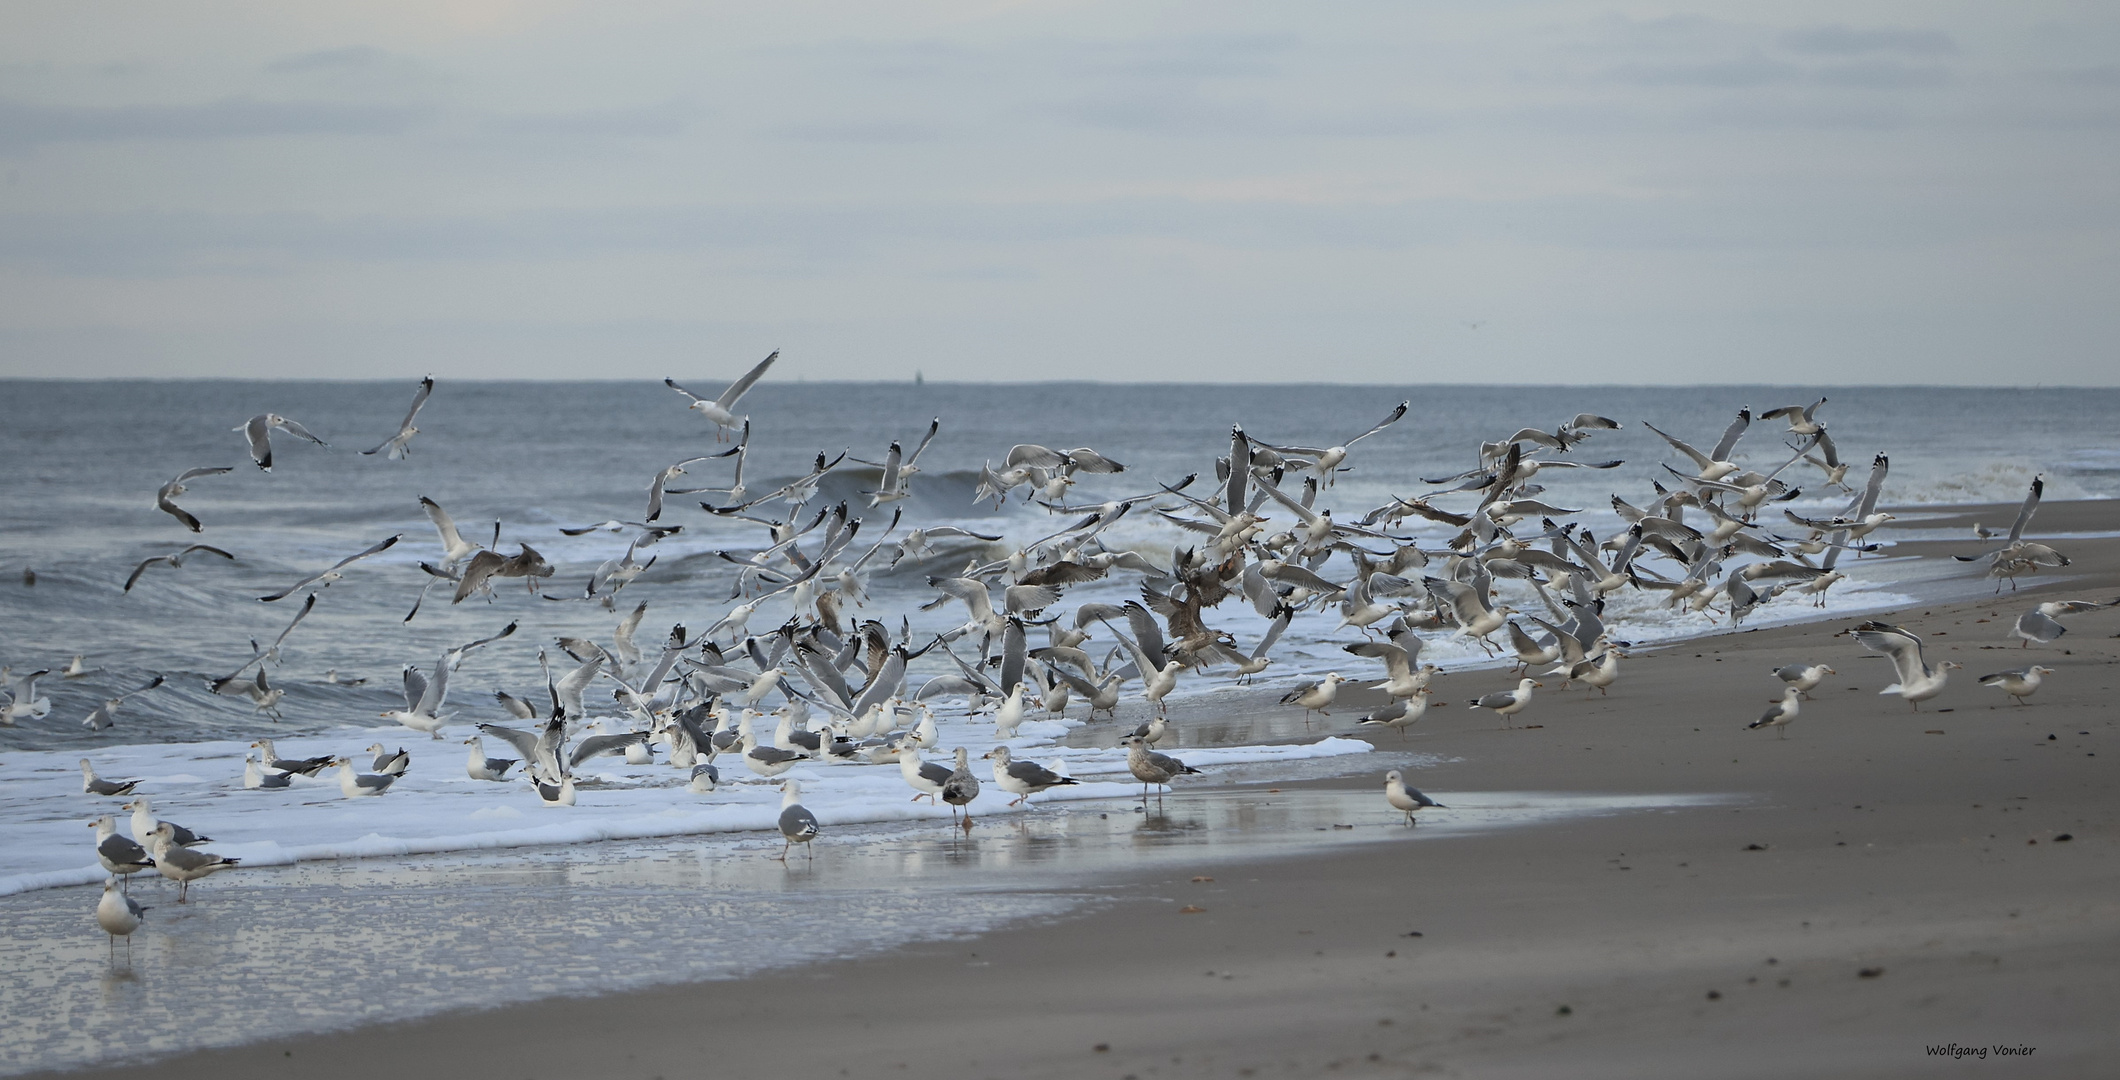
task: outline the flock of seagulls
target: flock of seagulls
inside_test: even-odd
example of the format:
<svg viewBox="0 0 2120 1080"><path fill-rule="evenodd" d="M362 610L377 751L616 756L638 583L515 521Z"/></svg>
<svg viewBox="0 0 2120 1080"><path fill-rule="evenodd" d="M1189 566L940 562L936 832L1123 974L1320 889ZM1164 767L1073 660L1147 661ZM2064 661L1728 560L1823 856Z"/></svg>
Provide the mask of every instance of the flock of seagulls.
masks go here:
<svg viewBox="0 0 2120 1080"><path fill-rule="evenodd" d="M1625 462L1584 458L1582 446L1621 422L1589 413L1468 446L1459 468L1378 506L1328 506L1342 476L1370 461L1362 442L1406 418L1407 402L1345 440L1274 441L1235 424L1189 476L1135 483L1136 470L1092 447L1010 446L980 467L974 502L1022 500L1051 512L1058 528L1023 545L955 526L902 521L941 419L931 420L909 454L896 440L873 460L819 450L807 472L758 493L743 478L755 431L740 403L779 359L774 352L711 399L666 380L729 449L685 457L653 472L639 518L565 528L563 534L611 531L627 538L625 553L596 567L578 596L620 616L606 641L566 636L537 647L544 692L492 696L512 722L481 722L463 742L470 779L531 787L546 807L577 804L576 769L601 754L669 764L691 791L715 791L722 753L783 791L783 856L821 831L790 770L801 764L897 766L915 797L949 804L966 829L982 782L960 746L952 768L920 758L940 740L936 706L955 699L996 726L987 780L1019 803L1078 781L1056 766L1015 758L1006 742L1026 719L1085 707L1092 722L1136 698L1149 718L1118 740L1144 798L1199 770L1153 747L1180 736L1167 702L1185 684L1219 677L1247 683L1272 669L1272 651L1294 619L1327 620L1350 656L1382 665L1378 682L1330 673L1283 693L1282 706L1326 718L1347 681L1384 695L1357 723L1406 732L1430 709L1440 666L1423 660L1424 646L1441 637L1515 662L1516 686L1470 697L1511 727L1543 691L1609 691L1629 648L1605 617L1620 592L1733 625L1788 595L1819 604L1892 515L1877 508L1890 460L1878 452L1859 491L1816 403L1737 413L1707 449L1644 422L1675 453L1634 497L1610 497L1620 528L1601 536L1544 496L1543 471L1616 469ZM641 585L687 496L705 519L757 526L757 544L714 553L738 572L735 590L717 610L643 641L649 600L622 608L618 595ZM438 501L417 496L436 539L407 624L437 586L459 605L518 577L533 595L561 569L530 545L467 537ZM285 691L266 674L326 589L408 538L393 533L257 599L267 604L302 599L286 629L209 687L276 719ZM206 839L154 819L138 796L129 846L98 818L98 852L123 900L123 876L153 867L182 886L237 863L197 849ZM244 787L270 790L335 767L344 798L385 797L412 765L403 748L288 761L260 739L244 762ZM461 714L448 710L452 678L472 654L517 632L517 622L402 671L404 704L380 715L437 741ZM931 610L962 611L963 622L916 640L908 618L885 619L866 582L943 547L967 559L959 571L926 575ZM1850 632L1859 645L1893 660L1896 693L1915 708L1941 693L1955 662L1927 663L1918 636L1900 627L1868 622ZM2038 480L2002 545L1973 556L1999 582L2068 560L2023 536L2043 490ZM275 431L327 452L331 445L291 418L267 411L238 426L257 469L273 470ZM1775 672L1785 693L1753 727L1785 731L1829 666L1794 663ZM2015 625L2026 645L2051 643L2089 602L2042 603ZM1175 528L1183 538L1165 551L1108 543L1108 529L1132 514ZM176 503L190 485L234 468L186 468L156 492L154 505L196 536L208 526ZM45 717L38 672L7 676L0 724ZM423 378L396 433L362 454L405 459L436 382ZM124 592L201 555L237 560L226 548L195 543L134 566ZM844 468L872 469L857 500L814 506L825 475ZM1131 579L1133 600L1062 605L1070 587L1114 578ZM1212 624L1225 604L1253 610L1268 628L1251 644ZM1983 678L2022 703L2053 669L2035 666ZM1810 490L1847 498L1834 514L1768 513ZM1441 805L1388 774L1386 802L1407 816ZM141 912L107 894L97 918L114 937L130 933ZM1759 469L1737 450L1758 422L1782 421ZM106 701L84 725L106 731L124 699L164 685L161 677ZM101 780L82 762L89 794L126 795L134 782ZM1411 536L1408 521L1446 527L1442 543ZM1132 488L1085 499L1075 490L1088 481ZM727 483L679 487L727 466ZM367 680L331 670L324 681L349 687ZM518 756L488 757L488 736Z"/></svg>

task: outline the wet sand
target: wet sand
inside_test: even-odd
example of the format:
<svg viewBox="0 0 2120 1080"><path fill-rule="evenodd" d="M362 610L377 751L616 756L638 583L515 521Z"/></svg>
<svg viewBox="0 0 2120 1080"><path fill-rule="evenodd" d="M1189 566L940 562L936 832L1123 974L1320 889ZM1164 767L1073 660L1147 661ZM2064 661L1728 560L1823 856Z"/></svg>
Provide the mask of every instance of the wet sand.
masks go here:
<svg viewBox="0 0 2120 1080"><path fill-rule="evenodd" d="M1979 1047L2012 1075L2109 1075L2120 1052L2110 1015L2120 1000L2120 716L2120 607L2077 617L2055 647L2022 650L2006 634L2016 614L2040 598L2112 598L2120 589L2120 541L2066 540L2075 565L1994 599L1924 606L1889 617L1928 638L1931 657L1967 664L1920 714L1878 692L1893 676L1826 623L1723 635L1635 656L1608 697L1546 691L1509 731L1461 701L1510 683L1497 671L1445 677L1436 709L1404 746L1453 759L1415 778L1446 804L1455 792L1722 793L1733 803L1567 820L1537 827L1325 848L1314 854L1116 876L1108 902L1077 917L760 977L507 1007L190 1055L123 1071L136 1076L864 1077L1519 1076L1915 1076L1945 1067L1928 1046ZM1799 659L1838 667L1787 734L1742 730L1780 691L1769 669ZM2029 707L2014 707L1973 677L2035 661L2059 669ZM2120 505L2054 504L2042 509L2036 533L2120 529ZM1980 549L1970 541L1915 546L1926 556ZM2006 524L2012 508L1976 508L1962 517ZM1378 785L1367 777L1308 783L1337 789ZM2034 1049L1997 1062L1995 1045Z"/></svg>

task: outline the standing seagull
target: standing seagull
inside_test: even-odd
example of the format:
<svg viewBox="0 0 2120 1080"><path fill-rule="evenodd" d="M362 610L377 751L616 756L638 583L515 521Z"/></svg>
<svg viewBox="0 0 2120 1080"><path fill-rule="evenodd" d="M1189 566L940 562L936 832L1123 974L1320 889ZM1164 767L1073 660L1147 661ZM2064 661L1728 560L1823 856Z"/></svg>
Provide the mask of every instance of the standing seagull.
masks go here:
<svg viewBox="0 0 2120 1080"><path fill-rule="evenodd" d="M942 794L945 786L953 774L951 770L938 764L923 762L914 746L905 745L897 752L903 780L916 791L910 802L925 797L932 803Z"/></svg>
<svg viewBox="0 0 2120 1080"><path fill-rule="evenodd" d="M1430 706L1441 706L1447 703L1429 702L1428 697L1433 691L1427 687L1421 687L1411 697L1397 698L1360 719L1357 724L1394 728L1400 731L1403 739L1407 734L1406 729L1419 720Z"/></svg>
<svg viewBox="0 0 2120 1080"><path fill-rule="evenodd" d="M798 780L790 779L783 782L783 804L778 820L778 828L784 838L784 849L780 861L784 862L793 844L799 842L808 845L819 832L819 824L815 815L800 803L800 785ZM814 859L814 849L805 848L810 858Z"/></svg>
<svg viewBox="0 0 2120 1080"><path fill-rule="evenodd" d="M1937 696L1944 688L1950 670L1963 666L1948 660L1931 667L1923 660L1921 638L1900 627L1873 621L1863 623L1851 633L1863 648L1890 656L1900 680L1884 689L1879 694L1899 694L1918 713L1919 702Z"/></svg>
<svg viewBox="0 0 2120 1080"><path fill-rule="evenodd" d="M2054 669L2036 665L1980 677L1979 685L1999 688L2012 697L2015 704L2025 704L2024 699L2036 692L2042 684L2044 676L2054 673Z"/></svg>
<svg viewBox="0 0 2120 1080"><path fill-rule="evenodd" d="M161 826L170 826L170 835L174 843L181 847L210 842L212 838L196 833L182 826L159 820L152 814L152 805L148 798L141 796L119 807L131 811L130 827L135 839L150 851L154 849L154 838Z"/></svg>
<svg viewBox="0 0 2120 1080"><path fill-rule="evenodd" d="M1803 690L1792 682L1785 690L1782 700L1776 703L1757 720L1747 725L1747 730L1770 726L1775 728L1779 737L1785 737L1785 728L1799 713Z"/></svg>
<svg viewBox="0 0 2120 1080"><path fill-rule="evenodd" d="M195 851L178 845L173 836L174 825L162 821L154 833L151 848L159 872L165 877L180 883L179 904L187 902L189 882L238 865L240 860L206 852Z"/></svg>
<svg viewBox="0 0 2120 1080"><path fill-rule="evenodd" d="M193 533L203 532L202 523L194 516L175 504L173 500L187 492L187 482L202 477L223 474L233 471L233 467L202 467L185 470L159 489L156 496L156 508L173 516Z"/></svg>
<svg viewBox="0 0 2120 1080"><path fill-rule="evenodd" d="M697 412L716 425L718 441L725 430L741 428L747 418L735 415L732 410L743 397L777 359L779 354L775 351L728 387L718 398L710 400L699 397L675 383L673 379L665 378L666 386L691 400L690 409Z"/></svg>
<svg viewBox="0 0 2120 1080"><path fill-rule="evenodd" d="M979 795L981 788L980 782L970 770L967 748L960 747L955 749L955 767L943 785L941 793L942 800L954 808L964 808L963 824L968 831L972 823L968 807Z"/></svg>
<svg viewBox="0 0 2120 1080"><path fill-rule="evenodd" d="M1394 770L1387 772L1385 779L1385 795L1389 805L1405 814L1408 827L1415 826L1415 813L1422 808L1448 808L1443 804L1437 803L1419 790L1405 785L1401 771Z"/></svg>
<svg viewBox="0 0 2120 1080"><path fill-rule="evenodd" d="M430 376L422 380L409 409L398 430L394 435L374 448L360 453L371 456L388 448L388 460L402 460L409 454L408 443L420 431L414 424L414 420L432 392L434 381Z"/></svg>
<svg viewBox="0 0 2120 1080"><path fill-rule="evenodd" d="M142 917L149 910L133 901L119 889L119 879L114 876L106 878L102 895L96 909L97 924L110 936L110 961L115 963L115 942L118 937L125 937L128 944L128 959L130 963L130 936L142 924Z"/></svg>
<svg viewBox="0 0 2120 1080"><path fill-rule="evenodd" d="M1328 709L1335 699L1338 685L1345 679L1338 672L1332 672L1316 683L1308 684L1283 696L1279 702L1284 705L1299 705L1304 708L1306 728L1310 727L1310 716L1312 711L1325 716L1330 716Z"/></svg>
<svg viewBox="0 0 2120 1080"><path fill-rule="evenodd" d="M1009 746L1001 745L993 748L984 757L993 761L992 773L995 783L1004 790L1018 796L1009 806L1022 805L1033 795L1056 786L1074 785L1079 782L1069 777L1063 777L1033 762L1012 760Z"/></svg>
<svg viewBox="0 0 2120 1080"><path fill-rule="evenodd" d="M140 844L117 834L114 818L104 814L88 824L96 830L96 849L98 861L111 874L123 877L154 867L154 861Z"/></svg>
<svg viewBox="0 0 2120 1080"><path fill-rule="evenodd" d="M233 429L245 434L253 460L262 471L270 472L273 464L273 454L269 436L270 429L275 428L328 448L328 444L311 433L299 423L274 413L264 413L253 417L243 425Z"/></svg>
<svg viewBox="0 0 2120 1080"><path fill-rule="evenodd" d="M1470 707L1488 709L1505 718L1505 726L1511 726L1509 718L1526 708L1533 697L1533 689L1545 685L1529 677L1521 679L1516 689L1486 695L1473 702Z"/></svg>
<svg viewBox="0 0 2120 1080"><path fill-rule="evenodd" d="M1179 775L1200 774L1200 770L1187 766L1181 760L1149 750L1146 739L1140 736L1129 736L1120 741L1127 747L1129 772L1143 783L1143 805L1145 809L1150 785L1164 786Z"/></svg>

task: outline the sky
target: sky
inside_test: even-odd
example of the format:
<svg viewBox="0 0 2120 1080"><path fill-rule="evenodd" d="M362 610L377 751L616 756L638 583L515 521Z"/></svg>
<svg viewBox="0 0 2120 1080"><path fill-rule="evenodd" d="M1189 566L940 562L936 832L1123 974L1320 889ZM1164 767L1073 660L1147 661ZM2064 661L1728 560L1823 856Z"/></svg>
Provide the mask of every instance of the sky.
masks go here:
<svg viewBox="0 0 2120 1080"><path fill-rule="evenodd" d="M356 4L8 0L0 49L0 377L643 378L713 381L781 349L777 378L1578 384L1703 382L2120 386L2120 5L2087 2L1479 3L804 2L587 4L558 0L369 0Z"/></svg>

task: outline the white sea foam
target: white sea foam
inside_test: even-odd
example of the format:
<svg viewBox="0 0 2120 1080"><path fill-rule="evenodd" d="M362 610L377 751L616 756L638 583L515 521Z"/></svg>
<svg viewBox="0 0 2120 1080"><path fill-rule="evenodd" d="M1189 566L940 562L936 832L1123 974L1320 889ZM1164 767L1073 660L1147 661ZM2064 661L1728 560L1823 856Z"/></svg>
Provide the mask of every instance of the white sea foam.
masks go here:
<svg viewBox="0 0 2120 1080"><path fill-rule="evenodd" d="M577 807L545 808L527 783L488 784L465 777L458 742L405 741L414 767L380 798L342 798L334 769L274 791L241 788L243 744L224 741L124 746L90 755L105 777L149 777L139 791L151 797L155 814L214 838L207 848L257 867L333 858L378 857L775 829L780 809L778 783L753 777L733 755L719 760L725 782L712 794L693 794L683 775L665 765L627 766L612 756L583 763ZM7 821L7 842L0 856L0 895L102 880L85 823L106 812L128 824L118 801L83 795L76 752L15 752L0 756L10 780L0 791L0 820ZM913 802L896 765L804 764L787 774L803 782L803 802L828 826L950 817L949 807ZM1018 757L1039 761L1083 782L1043 792L1033 802L1124 797L1139 792L1120 750L1061 747L1053 742L1069 725L1029 720L1009 744ZM1305 744L1215 747L1172 751L1197 768L1261 764L1367 753L1371 746L1360 740L1329 737ZM990 770L977 757L996 744L991 723L952 721L942 725L943 747L968 747L985 788L972 808L976 816L1028 812L990 782ZM284 757L340 753L375 739L373 728L346 728L318 735L285 738L275 747ZM448 729L457 740L472 732Z"/></svg>

